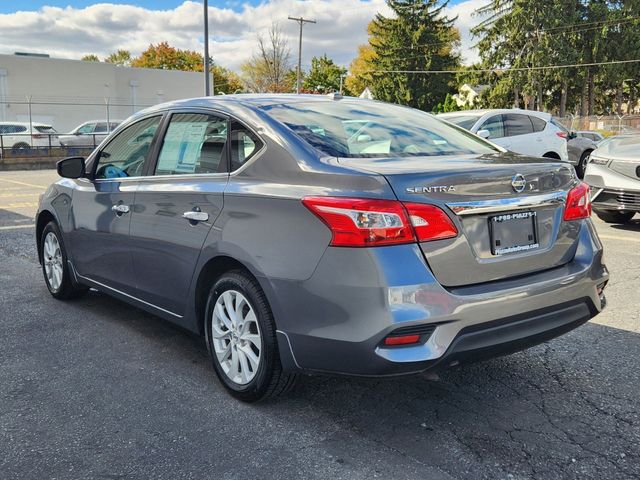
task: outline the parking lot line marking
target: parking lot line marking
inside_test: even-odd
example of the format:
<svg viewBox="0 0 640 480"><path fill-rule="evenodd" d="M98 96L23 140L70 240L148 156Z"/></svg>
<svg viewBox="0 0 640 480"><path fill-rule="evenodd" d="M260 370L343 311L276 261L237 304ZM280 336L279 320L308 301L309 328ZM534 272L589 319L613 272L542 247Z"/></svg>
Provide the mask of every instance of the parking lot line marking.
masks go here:
<svg viewBox="0 0 640 480"><path fill-rule="evenodd" d="M38 206L38 202L24 202L20 203L13 203L4 205L0 205L0 209L7 209L20 208L33 207Z"/></svg>
<svg viewBox="0 0 640 480"><path fill-rule="evenodd" d="M38 196L41 194L39 193L0 193L0 198L22 197Z"/></svg>
<svg viewBox="0 0 640 480"><path fill-rule="evenodd" d="M36 188L45 189L48 187L46 186L45 186L33 184L17 181L4 178L0 178L0 181L11 183L18 185L26 186Z"/></svg>
<svg viewBox="0 0 640 480"><path fill-rule="evenodd" d="M20 225L4 226L0 226L0 230L4 231L18 229L31 229L35 228L35 224L31 224L27 225Z"/></svg>
<svg viewBox="0 0 640 480"><path fill-rule="evenodd" d="M640 237L638 238L633 238L622 236L615 236L599 234L599 237L604 239L613 240L620 240L624 241L640 243Z"/></svg>

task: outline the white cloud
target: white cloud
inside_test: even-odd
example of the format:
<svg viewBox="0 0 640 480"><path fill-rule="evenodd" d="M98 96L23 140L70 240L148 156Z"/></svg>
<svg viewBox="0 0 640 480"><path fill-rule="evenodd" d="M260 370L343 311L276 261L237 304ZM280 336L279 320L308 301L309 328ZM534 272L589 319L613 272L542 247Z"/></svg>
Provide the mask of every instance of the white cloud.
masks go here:
<svg viewBox="0 0 640 480"><path fill-rule="evenodd" d="M0 15L0 53L23 51L47 53L54 57L78 58L91 52L103 57L118 49L126 49L137 55L151 43L166 41L179 48L202 51L202 3L186 0L182 5L170 10L150 10L136 6L102 3L83 8L44 7L38 11ZM210 7L211 52L216 63L238 70L240 64L251 56L256 45L256 35L267 31L272 22L278 21L282 32L290 38L293 59L297 53L298 23L286 20L289 15L315 19L319 23L304 25L303 63L308 64L311 56L326 53L342 65L348 65L356 53L358 45L367 42L366 26L376 12L389 13L384 0L329 0L315 1L283 0L266 0L257 6L245 4L240 11L224 8ZM471 43L469 29L474 21L471 17L472 11L485 0L468 0L447 9L449 14L459 16L457 23L462 35L462 53L466 62L475 60L478 56L470 50Z"/></svg>

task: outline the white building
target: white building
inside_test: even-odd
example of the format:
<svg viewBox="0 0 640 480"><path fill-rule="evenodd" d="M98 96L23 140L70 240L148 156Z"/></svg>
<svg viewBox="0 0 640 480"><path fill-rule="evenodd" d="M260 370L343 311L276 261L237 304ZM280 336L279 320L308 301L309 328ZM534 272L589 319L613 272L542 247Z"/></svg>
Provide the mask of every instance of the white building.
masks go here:
<svg viewBox="0 0 640 480"><path fill-rule="evenodd" d="M456 102L457 106L462 108L463 107L470 108L476 106L479 99L483 92L487 90L490 87L487 85L478 85L476 86L464 83L459 89L458 94L454 94L453 98Z"/></svg>
<svg viewBox="0 0 640 480"><path fill-rule="evenodd" d="M167 70L120 67L107 63L13 55L0 55L0 121L26 121L30 120L50 124L60 132L67 132L84 121L95 119L124 119L144 107L167 101L204 95L204 77L202 73Z"/></svg>

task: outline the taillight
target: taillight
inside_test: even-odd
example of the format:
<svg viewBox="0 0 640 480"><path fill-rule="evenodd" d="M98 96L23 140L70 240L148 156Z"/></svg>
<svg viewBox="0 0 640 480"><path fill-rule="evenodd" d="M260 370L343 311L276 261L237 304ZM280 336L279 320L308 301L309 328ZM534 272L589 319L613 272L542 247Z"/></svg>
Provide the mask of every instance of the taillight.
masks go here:
<svg viewBox="0 0 640 480"><path fill-rule="evenodd" d="M441 209L436 206L432 205L412 203L404 203L419 242L444 239L455 237L458 233L456 227L446 213Z"/></svg>
<svg viewBox="0 0 640 480"><path fill-rule="evenodd" d="M568 192L563 218L565 220L576 220L590 217L591 213L590 191L589 184L582 182Z"/></svg>
<svg viewBox="0 0 640 480"><path fill-rule="evenodd" d="M400 202L387 200L360 199L337 197L306 197L301 202L321 219L331 230L333 234L331 245L336 246L349 246L354 247L410 243L415 241L406 213Z"/></svg>
<svg viewBox="0 0 640 480"><path fill-rule="evenodd" d="M447 238L457 235L457 230L444 211L432 205L414 204L403 204L399 201L337 197L306 197L301 202L329 227L333 234L331 246L339 246L358 247L403 244Z"/></svg>
<svg viewBox="0 0 640 480"><path fill-rule="evenodd" d="M568 138L568 136L567 132L562 131L558 131L557 130L556 135L561 138L566 139Z"/></svg>

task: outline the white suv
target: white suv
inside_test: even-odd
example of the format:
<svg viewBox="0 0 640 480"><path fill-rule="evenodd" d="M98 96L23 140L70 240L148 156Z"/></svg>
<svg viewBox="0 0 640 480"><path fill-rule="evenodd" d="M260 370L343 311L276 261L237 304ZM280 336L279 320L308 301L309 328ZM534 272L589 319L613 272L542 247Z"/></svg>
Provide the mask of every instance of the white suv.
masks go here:
<svg viewBox="0 0 640 480"><path fill-rule="evenodd" d="M59 146L58 136L56 130L50 125L34 122L0 122L0 145L3 151L10 151L14 153L32 148L53 147Z"/></svg>
<svg viewBox="0 0 640 480"><path fill-rule="evenodd" d="M555 158L568 161L567 140L567 133L552 123L552 117L549 113L518 109L494 109L492 110L471 110L447 113L438 115L439 119L445 120L470 131L494 143L514 152L536 157Z"/></svg>

